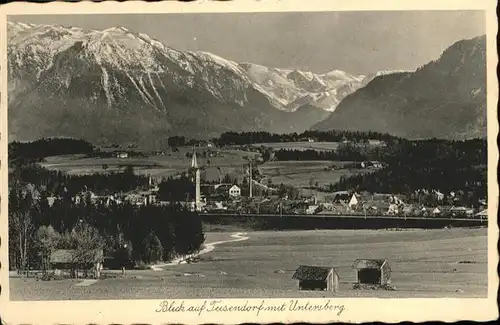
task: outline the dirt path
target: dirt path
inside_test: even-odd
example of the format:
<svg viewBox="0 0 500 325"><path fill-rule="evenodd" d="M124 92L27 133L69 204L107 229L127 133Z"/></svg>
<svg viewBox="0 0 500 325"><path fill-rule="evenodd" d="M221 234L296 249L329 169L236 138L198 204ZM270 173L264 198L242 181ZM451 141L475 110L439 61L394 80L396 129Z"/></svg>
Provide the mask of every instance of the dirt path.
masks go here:
<svg viewBox="0 0 500 325"><path fill-rule="evenodd" d="M205 244L204 248L200 252L181 257L175 259L168 263L152 265L150 268L154 271L162 271L164 266L168 266L179 265L187 259L191 257L198 256L208 253L214 250L216 245L247 240L251 237L245 236L247 233L238 232L231 235L231 239L222 241L218 241L210 243Z"/></svg>
<svg viewBox="0 0 500 325"><path fill-rule="evenodd" d="M76 284L73 286L89 286L99 281L95 279L87 279L83 280L83 281Z"/></svg>

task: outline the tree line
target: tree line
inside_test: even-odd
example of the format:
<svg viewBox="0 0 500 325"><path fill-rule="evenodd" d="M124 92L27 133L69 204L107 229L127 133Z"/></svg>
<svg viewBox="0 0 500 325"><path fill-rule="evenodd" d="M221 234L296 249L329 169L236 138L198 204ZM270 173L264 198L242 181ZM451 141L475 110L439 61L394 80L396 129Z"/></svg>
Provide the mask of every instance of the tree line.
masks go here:
<svg viewBox="0 0 500 325"><path fill-rule="evenodd" d="M177 203L164 206L136 206L129 204L115 204L93 203L88 197L80 204L75 204L70 197L62 197L49 206L46 192L30 184L26 185L16 184L11 189L9 195L9 258L11 269L24 270L29 268L46 269L52 252L56 249L73 249L80 258L82 264L88 263L90 258L89 253L102 248L106 257L120 265L142 263L146 264L170 259L174 256L188 254L199 250L204 241L204 235L200 216Z"/></svg>
<svg viewBox="0 0 500 325"><path fill-rule="evenodd" d="M148 186L149 177L142 175L136 175L132 166L126 166L122 172L117 172L99 173L84 175L69 175L60 171L53 171L45 168L36 163L29 163L27 164L15 166L9 176L9 184L14 184L18 183L27 184L32 184L42 189L50 196L74 196L85 188L92 191L104 194L122 192L126 192L138 188Z"/></svg>
<svg viewBox="0 0 500 325"><path fill-rule="evenodd" d="M29 142L22 142L14 141L8 144L8 148L9 162L14 162L18 160L24 161L39 161L46 157L69 154L87 154L92 153L95 149L94 145L87 141L79 139L65 138L43 138L38 140Z"/></svg>
<svg viewBox="0 0 500 325"><path fill-rule="evenodd" d="M336 150L324 151L309 149L305 150L281 149L274 152L274 159L280 161L292 161L290 160L303 161L328 160L337 161L360 161L367 160L371 157L364 152L359 148L350 144L340 144Z"/></svg>
<svg viewBox="0 0 500 325"><path fill-rule="evenodd" d="M293 142L306 141L313 138L315 141L328 142L355 141L366 139L377 140L385 142L390 142L398 138L390 135L376 132L347 131L339 130L322 131L310 130L300 133L292 133L286 134L272 133L263 131L247 132L227 132L223 133L218 137L212 139L211 141L218 146L237 145L244 145L275 142ZM183 136L170 136L167 142L170 147L175 147L201 145L206 144L207 140L189 139Z"/></svg>
<svg viewBox="0 0 500 325"><path fill-rule="evenodd" d="M346 131L341 130L317 131L310 130L300 133L279 134L260 131L261 132L228 132L222 133L218 138L212 139L215 143L221 146L226 145L241 145L261 143L280 142L292 142L307 141L310 137L316 141L327 142L339 142L347 140L356 140L367 139L378 140L386 142L390 142L399 138L390 135L376 132Z"/></svg>
<svg viewBox="0 0 500 325"><path fill-rule="evenodd" d="M451 141L431 139L414 141L406 140L400 140L396 143L379 151L380 159L386 163L387 167L372 173L342 177L338 183L330 185L330 190L345 190L352 189L386 193L406 193L410 194L421 189L435 189L446 193L461 191L467 194L467 202L477 202L479 198L485 198L487 193L487 144L486 139L477 139L462 141Z"/></svg>

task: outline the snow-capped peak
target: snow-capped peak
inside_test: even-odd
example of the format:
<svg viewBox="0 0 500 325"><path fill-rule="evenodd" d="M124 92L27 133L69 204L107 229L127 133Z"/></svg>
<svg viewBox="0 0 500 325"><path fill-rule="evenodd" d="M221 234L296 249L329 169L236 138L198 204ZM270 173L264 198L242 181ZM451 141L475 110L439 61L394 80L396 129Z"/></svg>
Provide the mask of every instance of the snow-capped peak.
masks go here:
<svg viewBox="0 0 500 325"><path fill-rule="evenodd" d="M399 70L395 69L397 70L382 70L378 71L372 75L376 77L390 74L397 73L414 72L411 70Z"/></svg>
<svg viewBox="0 0 500 325"><path fill-rule="evenodd" d="M122 26L114 26L116 27L112 27L104 30L101 32L124 32L126 33L130 31L126 28Z"/></svg>
<svg viewBox="0 0 500 325"><path fill-rule="evenodd" d="M237 74L242 74L243 72L240 68L238 64L232 61L223 58L210 52L200 51L193 52L189 51L188 53L189 53L197 57L211 62L228 69Z"/></svg>
<svg viewBox="0 0 500 325"><path fill-rule="evenodd" d="M270 68L252 63L238 63L206 51L178 51L143 33L136 33L122 26L113 27L102 30L84 30L80 28L51 25L39 25L14 22L9 22L9 61L14 60L16 67L31 67L35 69L37 78L46 70L52 66L55 55L62 52L79 43L77 55L84 60L91 60L99 66L103 75L103 87L110 95L113 81L111 77L112 69L120 71L132 80L139 93L151 103L155 102L152 97L159 97L156 90L145 93L144 80L156 79L153 75L161 73L171 74L174 82L185 87L202 87L220 101L233 101L241 105L246 101L246 89L253 88L267 98L272 105L281 110L294 110L303 105L308 104L332 111L343 98L363 85L364 76L353 75L341 70L334 70L321 74L295 69ZM114 97L109 95L110 106Z"/></svg>

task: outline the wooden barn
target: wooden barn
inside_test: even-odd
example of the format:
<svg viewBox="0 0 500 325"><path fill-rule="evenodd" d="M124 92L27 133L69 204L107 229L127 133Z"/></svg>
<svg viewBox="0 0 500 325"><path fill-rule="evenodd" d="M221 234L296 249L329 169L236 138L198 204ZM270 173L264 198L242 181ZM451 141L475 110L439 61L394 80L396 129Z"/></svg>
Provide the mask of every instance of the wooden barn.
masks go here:
<svg viewBox="0 0 500 325"><path fill-rule="evenodd" d="M383 285L390 284L391 280L391 268L387 260L383 259L359 259L354 262L353 267L356 271L356 282L360 284Z"/></svg>
<svg viewBox="0 0 500 325"><path fill-rule="evenodd" d="M50 260L50 264L52 269L61 270L69 270L71 275L77 275L78 268L84 271L92 270L97 278L100 276L100 270L101 270L104 258L102 249L96 250L92 252L89 252L89 258L83 259L85 262L83 263L78 260L82 259L78 257L76 251L71 249L59 249L51 253Z"/></svg>
<svg viewBox="0 0 500 325"><path fill-rule="evenodd" d="M321 290L332 291L337 292L339 288L339 277L337 272L335 268L331 267L309 266L299 266L294 274L292 278L298 280L299 290Z"/></svg>

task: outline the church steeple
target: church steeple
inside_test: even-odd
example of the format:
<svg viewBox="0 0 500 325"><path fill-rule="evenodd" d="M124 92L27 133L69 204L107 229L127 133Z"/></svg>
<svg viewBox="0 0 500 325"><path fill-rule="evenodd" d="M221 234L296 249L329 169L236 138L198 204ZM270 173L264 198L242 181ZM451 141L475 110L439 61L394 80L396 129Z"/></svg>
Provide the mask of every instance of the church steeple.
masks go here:
<svg viewBox="0 0 500 325"><path fill-rule="evenodd" d="M198 166L197 161L196 154L194 151L192 157L191 166L192 168L196 168L197 170Z"/></svg>
<svg viewBox="0 0 500 325"><path fill-rule="evenodd" d="M200 211L201 209L201 200L200 179L200 170L198 165L196 156L196 152L193 151L192 159L191 164L191 169L194 170L194 180L193 180L195 184L195 207L196 211Z"/></svg>

